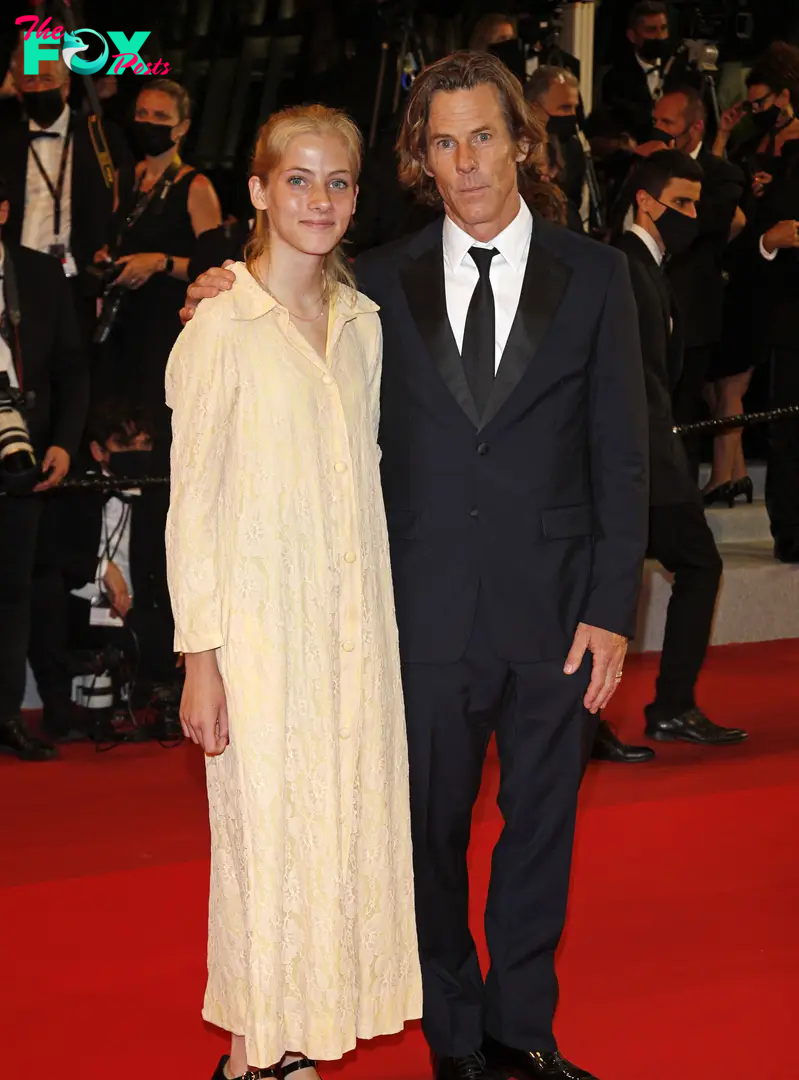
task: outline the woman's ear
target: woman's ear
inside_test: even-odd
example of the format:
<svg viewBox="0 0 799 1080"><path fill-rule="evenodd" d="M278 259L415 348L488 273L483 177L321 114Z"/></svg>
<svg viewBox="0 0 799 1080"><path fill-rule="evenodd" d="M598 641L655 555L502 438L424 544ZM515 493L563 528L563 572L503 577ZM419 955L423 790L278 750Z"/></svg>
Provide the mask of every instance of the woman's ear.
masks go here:
<svg viewBox="0 0 799 1080"><path fill-rule="evenodd" d="M257 209L265 211L268 210L265 187L260 177L254 176L250 176L248 183L252 205Z"/></svg>
<svg viewBox="0 0 799 1080"><path fill-rule="evenodd" d="M173 129L174 137L179 140L181 140L185 137L189 130L192 122L187 118L185 118Z"/></svg>

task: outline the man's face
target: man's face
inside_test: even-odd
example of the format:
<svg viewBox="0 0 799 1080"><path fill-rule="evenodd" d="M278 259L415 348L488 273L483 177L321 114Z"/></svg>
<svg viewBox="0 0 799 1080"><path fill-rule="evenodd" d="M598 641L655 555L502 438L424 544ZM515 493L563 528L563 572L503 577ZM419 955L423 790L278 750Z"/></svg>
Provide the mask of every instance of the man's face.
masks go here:
<svg viewBox="0 0 799 1080"><path fill-rule="evenodd" d="M487 46L495 45L516 39L516 32L512 23L508 22L499 22L491 29L486 42Z"/></svg>
<svg viewBox="0 0 799 1080"><path fill-rule="evenodd" d="M667 40L669 35L667 18L665 14L657 14L639 18L634 27L627 30L627 36L637 50L641 49L645 40Z"/></svg>
<svg viewBox="0 0 799 1080"><path fill-rule="evenodd" d="M764 112L776 104L781 109L785 110L790 103L790 93L786 90L777 93L765 84L754 84L747 89L747 99L751 106L753 113Z"/></svg>
<svg viewBox="0 0 799 1080"><path fill-rule="evenodd" d="M504 117L497 88L489 84L482 84L470 90L440 91L433 96L427 127L427 143L426 172L434 179L448 214L454 222L477 239L489 241L509 224L517 214L519 206L517 167L527 154L513 140Z"/></svg>
<svg viewBox="0 0 799 1080"><path fill-rule="evenodd" d="M704 123L700 120L689 126L686 117L688 102L683 94L674 93L665 95L656 102L654 109L654 121L657 128L670 134L675 140L676 148L688 153L693 152L702 140L704 132Z"/></svg>
<svg viewBox="0 0 799 1080"><path fill-rule="evenodd" d="M19 94L57 89L61 90L62 100L66 103L69 93L69 79L60 63L54 60L39 61L39 70L37 74L24 74L22 60L20 59L14 78Z"/></svg>
<svg viewBox="0 0 799 1080"><path fill-rule="evenodd" d="M658 200L647 192L641 190L637 194L637 200L640 209L650 216L653 221L657 222L667 208L671 208L691 218L697 218L697 207L701 194L701 182L684 179L673 178L666 184Z"/></svg>
<svg viewBox="0 0 799 1080"><path fill-rule="evenodd" d="M545 94L539 98L539 103L549 117L556 116L576 116L579 103L579 90L577 86L572 86L565 82L554 81Z"/></svg>
<svg viewBox="0 0 799 1080"><path fill-rule="evenodd" d="M113 435L102 445L96 441L92 441L90 447L93 458L100 464L107 468L111 462L111 455L118 452L135 451L152 451L152 439L148 433L134 430L131 424L129 428L130 433L124 437Z"/></svg>

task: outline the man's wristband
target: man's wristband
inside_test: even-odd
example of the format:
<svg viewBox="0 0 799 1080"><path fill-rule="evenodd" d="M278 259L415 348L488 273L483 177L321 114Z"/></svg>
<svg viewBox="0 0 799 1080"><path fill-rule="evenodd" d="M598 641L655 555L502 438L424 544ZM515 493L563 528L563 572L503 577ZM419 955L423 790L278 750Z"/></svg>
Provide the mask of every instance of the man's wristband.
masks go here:
<svg viewBox="0 0 799 1080"><path fill-rule="evenodd" d="M165 255L165 261L163 271L166 275L171 275L174 267L174 258L170 255Z"/></svg>

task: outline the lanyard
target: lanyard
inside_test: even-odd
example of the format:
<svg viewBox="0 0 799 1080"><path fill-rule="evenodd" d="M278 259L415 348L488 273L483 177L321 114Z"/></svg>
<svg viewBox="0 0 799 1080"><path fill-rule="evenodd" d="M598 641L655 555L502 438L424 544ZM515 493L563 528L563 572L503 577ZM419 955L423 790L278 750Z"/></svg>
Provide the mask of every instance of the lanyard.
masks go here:
<svg viewBox="0 0 799 1080"><path fill-rule="evenodd" d="M67 160L73 132L69 130L63 141L63 145L56 186L54 187L52 182L40 159L33 143L30 144L30 150L41 175L53 200L54 206L54 236L57 241L60 237L61 215L61 203L65 177Z"/></svg>
<svg viewBox="0 0 799 1080"><path fill-rule="evenodd" d="M134 225L151 204L155 202L154 213L159 214L163 211L165 201L173 184L183 164L178 156L170 164L153 187L146 192L141 192L141 184L144 178L144 172L137 178L132 193L134 204L132 208L125 216L119 229L113 251L118 251L122 241L124 233Z"/></svg>

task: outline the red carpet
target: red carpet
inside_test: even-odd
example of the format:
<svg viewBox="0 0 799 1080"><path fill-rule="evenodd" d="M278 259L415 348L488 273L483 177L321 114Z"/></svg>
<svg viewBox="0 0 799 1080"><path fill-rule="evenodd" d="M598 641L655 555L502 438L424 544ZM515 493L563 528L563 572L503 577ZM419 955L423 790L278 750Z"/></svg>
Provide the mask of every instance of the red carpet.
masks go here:
<svg viewBox="0 0 799 1080"><path fill-rule="evenodd" d="M606 1080L773 1080L797 1076L793 1038L799 975L799 641L715 649L709 661L699 696L714 718L750 729L748 744L714 751L678 745L661 748L653 766L593 766L585 782L578 830L571 909L560 958L563 999L556 1026L563 1050ZM4 1076L50 1075L67 1080L207 1080L225 1043L198 1018L203 989L207 851L202 761L196 748L122 747L102 756L84 746L70 748L60 763L31 765L0 759L2 979L0 985ZM417 1026L404 1035L362 1048L342 1064L326 1067L323 1075L361 1080L427 1080L426 1051ZM477 929L487 882L488 854L501 826L495 805L496 763L491 761L475 820L472 860L474 925ZM651 695L655 660L648 657L629 660L626 679L610 713L626 737L639 735L641 707Z"/></svg>

